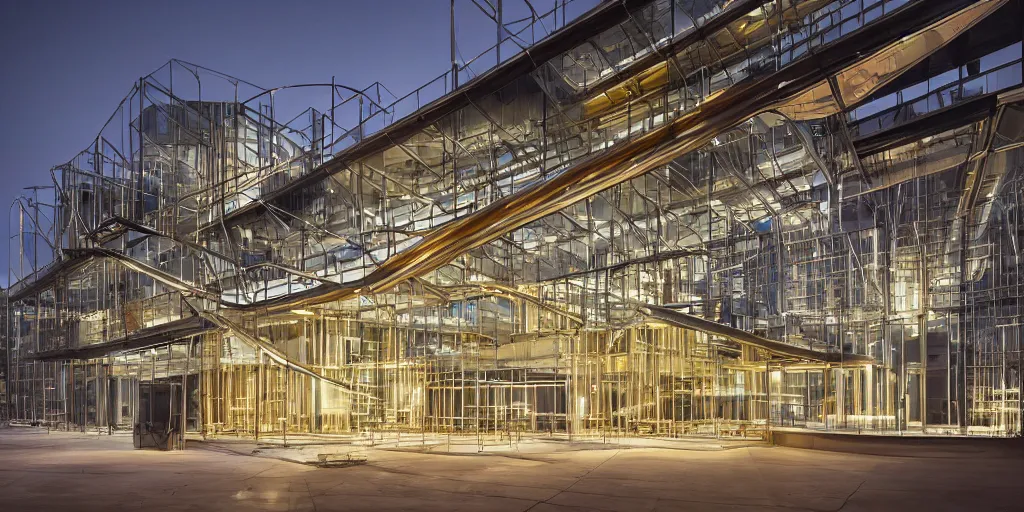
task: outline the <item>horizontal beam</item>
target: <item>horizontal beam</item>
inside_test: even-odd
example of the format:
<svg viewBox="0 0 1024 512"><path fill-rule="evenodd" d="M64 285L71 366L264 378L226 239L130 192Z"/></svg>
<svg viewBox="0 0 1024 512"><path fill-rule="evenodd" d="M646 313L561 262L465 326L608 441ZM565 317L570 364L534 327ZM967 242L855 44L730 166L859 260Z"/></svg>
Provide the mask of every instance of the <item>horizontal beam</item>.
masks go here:
<svg viewBox="0 0 1024 512"><path fill-rule="evenodd" d="M122 352L138 350L169 344L179 340L213 330L214 326L196 315L155 326L142 329L124 337L105 342L77 347L40 352L32 356L33 360L44 361L83 360L107 356Z"/></svg>
<svg viewBox="0 0 1024 512"><path fill-rule="evenodd" d="M953 129L972 124L993 115L996 109L997 99L996 94L987 94L919 117L888 129L858 138L852 141L858 157L863 158L867 156L891 149L934 135Z"/></svg>
<svg viewBox="0 0 1024 512"><path fill-rule="evenodd" d="M694 330L708 334L723 337L740 344L764 350L774 356L810 361L818 361L830 363L857 364L870 364L875 362L874 358L862 355L818 351L763 337L744 330L729 326L660 306L648 305L637 308L641 313L651 319L660 321L681 328Z"/></svg>

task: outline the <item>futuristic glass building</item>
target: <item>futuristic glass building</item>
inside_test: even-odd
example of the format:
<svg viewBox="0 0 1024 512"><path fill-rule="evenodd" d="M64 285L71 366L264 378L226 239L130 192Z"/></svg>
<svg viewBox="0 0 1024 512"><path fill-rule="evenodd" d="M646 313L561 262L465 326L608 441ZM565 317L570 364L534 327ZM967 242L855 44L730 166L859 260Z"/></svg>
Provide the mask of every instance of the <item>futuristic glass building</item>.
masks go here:
<svg viewBox="0 0 1024 512"><path fill-rule="evenodd" d="M451 70L401 98L378 83L362 90L327 82L268 89L177 59L139 80L89 147L13 204L5 395L9 419L64 428L123 428L174 440L190 433L254 436L385 433L534 433L550 435L755 435L782 426L820 430L1006 436L1021 434L1021 351L1024 338L1024 276L1019 271L1024 233L1024 93L1022 71L1024 0L1007 0L577 0L533 8L521 20L499 1L477 5L502 28L496 46L472 60L453 55Z"/></svg>

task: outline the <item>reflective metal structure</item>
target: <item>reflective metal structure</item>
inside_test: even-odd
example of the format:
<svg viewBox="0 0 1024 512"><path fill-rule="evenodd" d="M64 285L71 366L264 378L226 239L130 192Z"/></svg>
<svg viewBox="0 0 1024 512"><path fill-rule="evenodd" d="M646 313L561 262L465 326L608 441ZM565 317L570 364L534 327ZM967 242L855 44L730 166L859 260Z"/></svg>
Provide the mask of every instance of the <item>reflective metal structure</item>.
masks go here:
<svg viewBox="0 0 1024 512"><path fill-rule="evenodd" d="M331 83L265 88L177 59L138 81L90 146L13 204L6 385L10 419L68 428L132 426L142 386L169 386L176 434L265 436L404 433L595 435L753 435L780 426L883 433L1020 435L1024 279L1018 273L1024 223L1018 207L1024 178L1023 2L1019 0L617 0L584 7L578 0L513 19L509 4L474 2L500 27L498 44L477 58L460 62L453 43L452 70L400 99L379 84L360 90Z"/></svg>

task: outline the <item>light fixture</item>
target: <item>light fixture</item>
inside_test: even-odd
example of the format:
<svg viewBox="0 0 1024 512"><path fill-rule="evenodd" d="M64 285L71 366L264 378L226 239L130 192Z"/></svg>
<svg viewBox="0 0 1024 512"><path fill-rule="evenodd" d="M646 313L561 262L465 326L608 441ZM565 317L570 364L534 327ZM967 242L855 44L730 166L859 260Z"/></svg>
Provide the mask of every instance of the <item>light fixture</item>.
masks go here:
<svg viewBox="0 0 1024 512"><path fill-rule="evenodd" d="M291 313L299 315L310 316L314 314L313 312L308 310L302 309L294 309L290 311Z"/></svg>

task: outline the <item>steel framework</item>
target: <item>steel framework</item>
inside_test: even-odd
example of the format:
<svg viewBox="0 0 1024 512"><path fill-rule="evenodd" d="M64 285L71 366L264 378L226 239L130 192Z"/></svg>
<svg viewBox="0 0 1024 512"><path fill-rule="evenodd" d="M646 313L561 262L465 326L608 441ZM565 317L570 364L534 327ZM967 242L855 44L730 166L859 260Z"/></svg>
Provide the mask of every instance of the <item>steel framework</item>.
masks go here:
<svg viewBox="0 0 1024 512"><path fill-rule="evenodd" d="M558 2L547 12L526 1L472 2L497 28L497 45L464 61L453 38L451 70L399 99L380 83L359 90L332 82L267 88L177 59L137 81L91 145L13 203L5 388L0 388L10 419L67 428L130 428L135 422L141 386L170 385L175 434L275 436L331 434L398 435L406 432L506 436L512 432L554 435L758 435L778 426L879 432L1020 435L1024 279L1020 273L1024 155L1021 0L616 0L584 9L580 1Z"/></svg>

